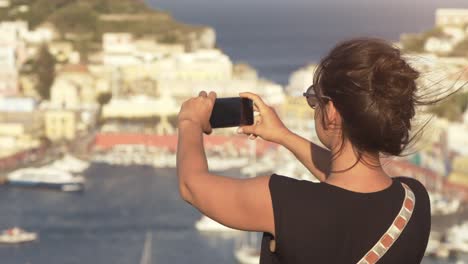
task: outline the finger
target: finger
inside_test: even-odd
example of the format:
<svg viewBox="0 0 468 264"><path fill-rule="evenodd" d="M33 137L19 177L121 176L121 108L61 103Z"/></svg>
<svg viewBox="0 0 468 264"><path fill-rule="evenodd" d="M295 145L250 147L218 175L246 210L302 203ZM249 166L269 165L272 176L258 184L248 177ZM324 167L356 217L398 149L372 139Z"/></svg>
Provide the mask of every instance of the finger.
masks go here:
<svg viewBox="0 0 468 264"><path fill-rule="evenodd" d="M253 140L254 140L258 137L256 135L252 134L248 137L248 139Z"/></svg>
<svg viewBox="0 0 468 264"><path fill-rule="evenodd" d="M211 91L208 96L208 98L212 101L213 105L217 97L217 94L213 91Z"/></svg>
<svg viewBox="0 0 468 264"><path fill-rule="evenodd" d="M210 135L212 133L212 129L211 125L207 124L209 125L204 129L204 133L208 135Z"/></svg>
<svg viewBox="0 0 468 264"><path fill-rule="evenodd" d="M256 106L257 106L260 111L260 112L265 111L266 111L268 107L258 95L253 93L247 92L242 92L244 93L239 93L240 97L251 99Z"/></svg>
<svg viewBox="0 0 468 264"><path fill-rule="evenodd" d="M257 105L254 104L253 106L254 112L260 112L257 106Z"/></svg>
<svg viewBox="0 0 468 264"><path fill-rule="evenodd" d="M256 134L256 129L255 125L250 125L252 126L243 126L238 128L237 133L242 134L248 134L248 135L252 134Z"/></svg>
<svg viewBox="0 0 468 264"><path fill-rule="evenodd" d="M200 91L199 94L199 96L203 97L207 97L207 95L206 91Z"/></svg>

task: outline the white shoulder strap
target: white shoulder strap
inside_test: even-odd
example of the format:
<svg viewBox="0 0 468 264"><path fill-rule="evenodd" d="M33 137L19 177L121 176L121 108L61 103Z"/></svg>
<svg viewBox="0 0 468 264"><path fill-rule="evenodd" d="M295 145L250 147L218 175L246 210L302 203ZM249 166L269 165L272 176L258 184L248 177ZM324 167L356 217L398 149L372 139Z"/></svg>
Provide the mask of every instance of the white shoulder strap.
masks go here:
<svg viewBox="0 0 468 264"><path fill-rule="evenodd" d="M404 230L412 215L414 209L415 203L415 196L412 191L406 184L402 183L405 190L405 196L402 207L399 213L389 228L378 241L365 255L357 264L373 264L377 262L388 250L398 238L403 230Z"/></svg>

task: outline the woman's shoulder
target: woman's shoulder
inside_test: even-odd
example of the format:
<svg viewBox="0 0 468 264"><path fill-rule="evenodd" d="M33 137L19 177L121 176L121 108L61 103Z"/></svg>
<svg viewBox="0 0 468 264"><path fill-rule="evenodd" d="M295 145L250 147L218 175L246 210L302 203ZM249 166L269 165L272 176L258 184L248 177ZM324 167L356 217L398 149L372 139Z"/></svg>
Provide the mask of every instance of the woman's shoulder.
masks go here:
<svg viewBox="0 0 468 264"><path fill-rule="evenodd" d="M394 179L400 182L405 184L409 187L410 187L413 192L426 193L427 195L427 191L424 185L418 180L414 178L413 178L401 176L398 177L394 177Z"/></svg>
<svg viewBox="0 0 468 264"><path fill-rule="evenodd" d="M315 195L319 195L323 191L325 191L325 188L321 188L324 186L319 182L315 182L308 180L301 180L290 176L286 176L277 174L272 174L270 177L269 186L271 193L279 193L287 195L293 197L299 195L301 196L306 195L311 196Z"/></svg>

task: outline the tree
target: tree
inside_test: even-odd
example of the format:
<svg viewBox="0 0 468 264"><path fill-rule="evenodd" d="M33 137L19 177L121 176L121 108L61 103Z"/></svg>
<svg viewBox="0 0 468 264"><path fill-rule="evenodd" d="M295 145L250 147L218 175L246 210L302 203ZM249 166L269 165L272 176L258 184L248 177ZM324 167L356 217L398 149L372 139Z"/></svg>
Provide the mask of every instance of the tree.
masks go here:
<svg viewBox="0 0 468 264"><path fill-rule="evenodd" d="M468 92L464 92L450 97L443 101L429 108L431 112L439 117L445 118L451 121L461 121L463 113L468 109Z"/></svg>
<svg viewBox="0 0 468 264"><path fill-rule="evenodd" d="M99 106L98 119L98 124L101 125L102 125L102 110L103 106L109 103L112 97L112 95L110 92L106 92L104 93L100 93L97 98L97 101L100 107Z"/></svg>
<svg viewBox="0 0 468 264"><path fill-rule="evenodd" d="M49 52L48 47L45 45L40 48L40 50L37 59L34 64L33 69L37 75L38 79L38 83L36 87L37 92L38 92L42 99L46 99L46 100L50 99L50 89L54 81L55 77L55 59L53 55Z"/></svg>

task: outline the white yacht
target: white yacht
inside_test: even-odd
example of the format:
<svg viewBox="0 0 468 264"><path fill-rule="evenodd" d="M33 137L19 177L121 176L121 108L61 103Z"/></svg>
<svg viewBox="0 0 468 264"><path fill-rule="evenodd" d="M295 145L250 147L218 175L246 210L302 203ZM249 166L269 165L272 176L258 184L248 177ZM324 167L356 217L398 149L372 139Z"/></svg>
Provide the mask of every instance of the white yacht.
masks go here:
<svg viewBox="0 0 468 264"><path fill-rule="evenodd" d="M233 233L241 231L227 227L223 225L204 215L203 215L200 220L198 220L195 224L196 229L202 232L231 232Z"/></svg>
<svg viewBox="0 0 468 264"><path fill-rule="evenodd" d="M83 161L75 157L68 154L66 154L62 159L58 160L57 160L51 164L51 167L60 170L67 171L73 173L81 173L89 167L89 162Z"/></svg>
<svg viewBox="0 0 468 264"><path fill-rule="evenodd" d="M32 168L20 169L12 172L7 175L7 184L12 185L30 187L39 187L57 189L64 191L79 191L83 189L84 185L84 178L81 176L75 176L69 172L64 171L51 168L47 167L41 168Z"/></svg>
<svg viewBox="0 0 468 264"><path fill-rule="evenodd" d="M260 260L260 253L256 248L246 247L241 247L235 251L235 256L237 261L241 264L259 264Z"/></svg>
<svg viewBox="0 0 468 264"><path fill-rule="evenodd" d="M38 238L37 234L33 232L27 232L24 230L17 227L13 227L13 228L5 230L0 234L0 243L7 244L16 244L34 241Z"/></svg>
<svg viewBox="0 0 468 264"><path fill-rule="evenodd" d="M464 223L460 225L456 225L450 228L447 232L447 243L450 249L456 251L468 253L468 222L464 222Z"/></svg>
<svg viewBox="0 0 468 264"><path fill-rule="evenodd" d="M237 241L236 250L235 248L234 254L237 261L241 264L259 264L260 260L260 255L261 253L258 247L258 240L257 233L247 232L241 239Z"/></svg>
<svg viewBox="0 0 468 264"><path fill-rule="evenodd" d="M435 192L429 192L429 196L431 205L431 215L447 215L455 213L459 210L461 204L461 200L457 198L449 198L439 193Z"/></svg>

